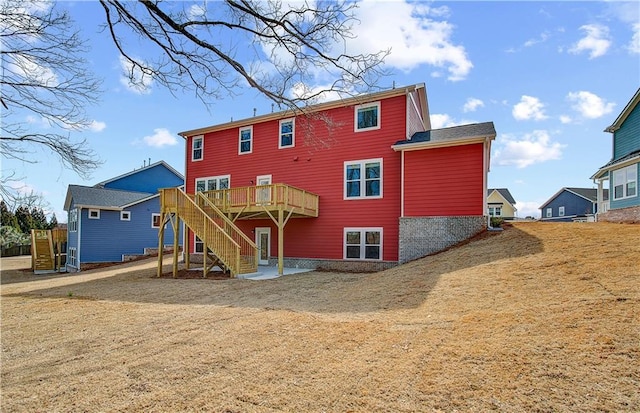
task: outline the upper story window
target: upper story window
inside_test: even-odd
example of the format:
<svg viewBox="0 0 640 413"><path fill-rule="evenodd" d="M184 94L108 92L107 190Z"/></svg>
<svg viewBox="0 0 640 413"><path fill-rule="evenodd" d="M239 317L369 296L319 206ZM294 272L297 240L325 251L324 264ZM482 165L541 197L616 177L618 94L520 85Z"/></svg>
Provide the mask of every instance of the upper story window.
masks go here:
<svg viewBox="0 0 640 413"><path fill-rule="evenodd" d="M349 161L344 163L344 199L382 198L382 159L371 159L373 160Z"/></svg>
<svg viewBox="0 0 640 413"><path fill-rule="evenodd" d="M230 182L230 175L225 175L221 176L209 177L201 178L197 178L195 182L195 186L196 192L200 192L217 190L228 189Z"/></svg>
<svg viewBox="0 0 640 413"><path fill-rule="evenodd" d="M280 120L279 127L279 148L295 147L295 118L290 119Z"/></svg>
<svg viewBox="0 0 640 413"><path fill-rule="evenodd" d="M355 106L355 123L354 128L355 132L379 129L380 127L380 102L371 103Z"/></svg>
<svg viewBox="0 0 640 413"><path fill-rule="evenodd" d="M614 195L613 199L621 199L636 196L637 194L637 164L636 164L613 171L613 183Z"/></svg>
<svg viewBox="0 0 640 413"><path fill-rule="evenodd" d="M253 126L245 127L239 129L239 154L252 153L252 146Z"/></svg>
<svg viewBox="0 0 640 413"><path fill-rule="evenodd" d="M100 210L98 209L89 209L88 211L88 215L89 219L100 219Z"/></svg>
<svg viewBox="0 0 640 413"><path fill-rule="evenodd" d="M192 161L198 161L203 159L203 136L198 136L193 138L192 143Z"/></svg>
<svg viewBox="0 0 640 413"><path fill-rule="evenodd" d="M120 214L120 220L125 221L130 221L131 219L131 212L129 211L121 211Z"/></svg>
<svg viewBox="0 0 640 413"><path fill-rule="evenodd" d="M68 230L71 232L75 232L77 231L78 221L78 211L75 207L69 211L68 224Z"/></svg>

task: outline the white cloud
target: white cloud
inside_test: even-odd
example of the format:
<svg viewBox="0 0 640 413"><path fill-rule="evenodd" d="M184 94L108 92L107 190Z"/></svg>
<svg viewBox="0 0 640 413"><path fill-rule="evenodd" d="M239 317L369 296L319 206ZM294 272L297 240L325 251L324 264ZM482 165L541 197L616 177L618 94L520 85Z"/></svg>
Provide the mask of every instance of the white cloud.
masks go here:
<svg viewBox="0 0 640 413"><path fill-rule="evenodd" d="M161 148L165 146L173 146L178 144L178 139L165 128L158 128L153 130L155 131L153 135L143 137L142 140L147 146Z"/></svg>
<svg viewBox="0 0 640 413"><path fill-rule="evenodd" d="M592 59L602 56L607 52L611 44L608 27L596 24L582 25L580 29L586 33L586 35L570 48L568 52L575 54L579 54L586 51L589 52L589 58Z"/></svg>
<svg viewBox="0 0 640 413"><path fill-rule="evenodd" d="M190 19L198 19L204 17L205 17L206 13L206 3L202 5L198 4L191 5L188 10L188 14Z"/></svg>
<svg viewBox="0 0 640 413"><path fill-rule="evenodd" d="M92 120L87 129L93 132L99 132L103 131L106 127L106 123L100 121Z"/></svg>
<svg viewBox="0 0 640 413"><path fill-rule="evenodd" d="M55 87L59 85L59 81L56 74L49 68L42 66L31 57L23 54L16 54L7 58L6 70L12 72L23 79L24 79L25 83L31 83L47 87Z"/></svg>
<svg viewBox="0 0 640 413"><path fill-rule="evenodd" d="M628 49L631 54L640 54L640 23L637 23L633 25L633 31L634 33L630 42L628 45Z"/></svg>
<svg viewBox="0 0 640 413"><path fill-rule="evenodd" d="M457 124L449 115L445 114L430 114L431 125L432 129L437 129L447 127L456 126Z"/></svg>
<svg viewBox="0 0 640 413"><path fill-rule="evenodd" d="M120 82L129 90L137 94L147 94L151 93L153 84L153 77L148 73L146 73L138 67L133 65L132 63L122 56L120 56L120 63L123 73L120 77Z"/></svg>
<svg viewBox="0 0 640 413"><path fill-rule="evenodd" d="M386 65L408 72L420 65L425 64L448 71L448 80L457 81L465 79L473 66L467 55L464 46L454 44L452 38L454 27L450 22L434 20L449 15L449 10L444 6L433 8L417 2L409 4L403 1L386 2L370 1L359 2L356 16L362 24L353 27L353 33L356 37L346 44L348 54L371 53L390 48L392 53L384 60Z"/></svg>
<svg viewBox="0 0 640 413"><path fill-rule="evenodd" d="M615 106L615 104L611 102L607 102L598 96L588 91L580 91L578 92L570 92L567 96L567 100L574 103L571 107L575 110L583 117L590 119L596 119L612 112Z"/></svg>
<svg viewBox="0 0 640 413"><path fill-rule="evenodd" d="M538 38L530 39L525 42L523 46L526 47L530 47L536 45L534 44L542 43L549 39L550 38L550 34L549 33L545 31L546 32L541 33L539 37Z"/></svg>
<svg viewBox="0 0 640 413"><path fill-rule="evenodd" d="M514 105L512 112L513 116L516 120L543 120L548 117L544 114L544 105L538 98L525 95L523 95L520 102Z"/></svg>
<svg viewBox="0 0 640 413"><path fill-rule="evenodd" d="M547 131L543 130L536 130L531 133L525 135L520 139L506 135L501 136L493 157L493 162L501 166L515 166L518 168L524 168L534 164L548 161L561 159L562 153L562 149L566 146L557 142L553 142Z"/></svg>
<svg viewBox="0 0 640 413"><path fill-rule="evenodd" d="M527 201L520 201L516 200L516 205L517 213L518 217L523 218L529 216L533 217L538 218L540 214L539 207L543 202Z"/></svg>
<svg viewBox="0 0 640 413"><path fill-rule="evenodd" d="M482 100L475 98L468 98L466 102L463 107L463 112L472 112L476 110L480 107L484 107L484 103Z"/></svg>
<svg viewBox="0 0 640 413"><path fill-rule="evenodd" d="M570 124L573 120L570 116L566 115L561 115L559 118L560 122L564 124Z"/></svg>

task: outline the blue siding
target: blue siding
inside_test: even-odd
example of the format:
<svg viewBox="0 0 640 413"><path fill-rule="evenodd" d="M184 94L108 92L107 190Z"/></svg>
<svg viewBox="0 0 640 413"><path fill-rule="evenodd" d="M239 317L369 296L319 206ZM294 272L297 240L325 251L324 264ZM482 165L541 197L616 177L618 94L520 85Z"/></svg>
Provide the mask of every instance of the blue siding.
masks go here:
<svg viewBox="0 0 640 413"><path fill-rule="evenodd" d="M563 191L546 205L541 211L541 217L543 220L554 221L571 221L573 216L583 216L587 214L593 214L593 203L575 194L565 190ZM565 206L565 212L564 217L559 217L559 207ZM546 218L546 208L552 208L552 218Z"/></svg>
<svg viewBox="0 0 640 413"><path fill-rule="evenodd" d="M175 187L183 184L183 179L178 176L163 165L160 164L145 170L142 170L138 172L110 182L104 185L105 188L125 190L139 192L157 193L159 188Z"/></svg>
<svg viewBox="0 0 640 413"><path fill-rule="evenodd" d="M614 148L613 159L616 160L635 151L640 150L640 105L637 105L625 120L619 129L614 132Z"/></svg>
<svg viewBox="0 0 640 413"><path fill-rule="evenodd" d="M636 182L636 196L619 200L613 200L613 179L609 179L609 183L610 205L610 209L617 209L631 207L640 205L640 187L638 186L638 182ZM640 178L640 162L637 165L638 177L636 178ZM610 176L613 177L613 171L611 171Z"/></svg>
<svg viewBox="0 0 640 413"><path fill-rule="evenodd" d="M152 228L152 214L160 212L159 196L136 205L126 210L131 212L131 221L120 221L120 211L100 210L100 219L88 219L88 209L83 209L81 215L81 244L80 259L81 263L104 262L118 262L122 260L122 254L128 254L135 255L142 254L145 248L158 248L158 228ZM173 245L173 230L169 224L165 231L165 245ZM182 240L182 233L178 241Z"/></svg>

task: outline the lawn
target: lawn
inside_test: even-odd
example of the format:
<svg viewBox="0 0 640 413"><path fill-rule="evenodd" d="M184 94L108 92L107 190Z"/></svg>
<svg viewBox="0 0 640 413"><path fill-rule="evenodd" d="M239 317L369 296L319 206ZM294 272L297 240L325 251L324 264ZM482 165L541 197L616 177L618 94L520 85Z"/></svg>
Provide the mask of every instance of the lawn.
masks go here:
<svg viewBox="0 0 640 413"><path fill-rule="evenodd" d="M209 412L366 412L499 411L504 412L593 411L640 411L640 225L597 223L550 223L520 222L465 245L382 272L367 274L312 272L263 281L155 278L156 261L141 261L69 275L37 276L20 268L29 267L29 260L2 257L1 322L1 412L143 411L148 412L204 411Z"/></svg>

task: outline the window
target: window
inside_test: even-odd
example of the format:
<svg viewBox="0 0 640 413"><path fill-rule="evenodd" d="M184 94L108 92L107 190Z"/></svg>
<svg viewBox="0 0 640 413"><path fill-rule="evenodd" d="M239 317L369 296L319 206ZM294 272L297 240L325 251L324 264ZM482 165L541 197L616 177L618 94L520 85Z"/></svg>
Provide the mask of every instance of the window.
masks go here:
<svg viewBox="0 0 640 413"><path fill-rule="evenodd" d="M161 220L160 222L161 216L159 213L152 213L152 220L151 224L152 228L160 228Z"/></svg>
<svg viewBox="0 0 640 413"><path fill-rule="evenodd" d="M561 216L561 217L565 215L565 208L564 206L560 206L559 209L559 216Z"/></svg>
<svg viewBox="0 0 640 413"><path fill-rule="evenodd" d="M96 209L89 209L88 211L88 215L89 219L100 219L100 210Z"/></svg>
<svg viewBox="0 0 640 413"><path fill-rule="evenodd" d="M294 131L295 119L291 119L281 120L279 126L279 148L295 147L295 135Z"/></svg>
<svg viewBox="0 0 640 413"><path fill-rule="evenodd" d="M120 214L120 220L123 221L130 221L131 214L130 211L121 211Z"/></svg>
<svg viewBox="0 0 640 413"><path fill-rule="evenodd" d="M491 216L500 217L501 215L501 206L497 206L495 207L489 207L489 215Z"/></svg>
<svg viewBox="0 0 640 413"><path fill-rule="evenodd" d="M356 132L361 131L380 129L380 104L379 102L369 103L370 104L359 105L355 107L355 127L354 129Z"/></svg>
<svg viewBox="0 0 640 413"><path fill-rule="evenodd" d="M382 159L372 159L374 160L351 161L345 162L344 177L345 186L344 193L344 199L351 199L376 198L382 198Z"/></svg>
<svg viewBox="0 0 640 413"><path fill-rule="evenodd" d="M198 136L193 138L192 143L192 161L198 161L203 159L203 138L202 136Z"/></svg>
<svg viewBox="0 0 640 413"><path fill-rule="evenodd" d="M613 175L614 199L621 199L636 196L637 194L637 164L613 171Z"/></svg>
<svg viewBox="0 0 640 413"><path fill-rule="evenodd" d="M199 237L195 236L194 237L194 252L197 253L203 253L204 249L204 243ZM211 254L212 251L209 247L208 250Z"/></svg>
<svg viewBox="0 0 640 413"><path fill-rule="evenodd" d="M230 181L230 175L224 175L222 176L208 177L196 179L196 192L212 191L215 190L228 189Z"/></svg>
<svg viewBox="0 0 640 413"><path fill-rule="evenodd" d="M240 128L239 131L239 154L252 153L252 129L253 131L252 125L248 127Z"/></svg>
<svg viewBox="0 0 640 413"><path fill-rule="evenodd" d="M68 251L68 255L67 259L68 265L72 266L77 268L77 250L75 247L71 247Z"/></svg>
<svg viewBox="0 0 640 413"><path fill-rule="evenodd" d="M357 259L361 260L365 259L370 260L382 260L382 228L345 228L344 233L344 259Z"/></svg>
<svg viewBox="0 0 640 413"><path fill-rule="evenodd" d="M68 224L68 230L71 232L75 232L77 231L78 217L78 210L74 208L69 211Z"/></svg>
<svg viewBox="0 0 640 413"><path fill-rule="evenodd" d="M546 208L546 216L547 218L552 217L552 208Z"/></svg>

